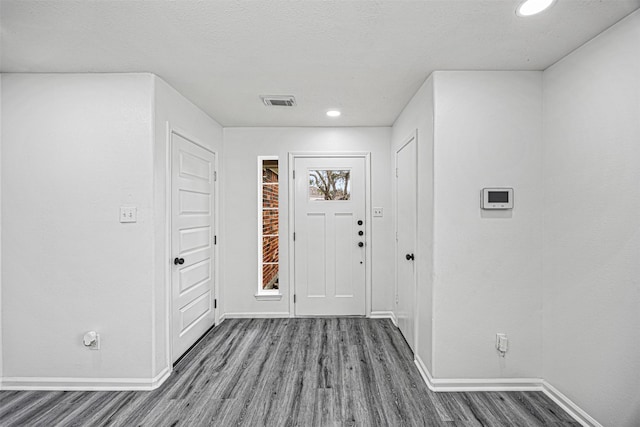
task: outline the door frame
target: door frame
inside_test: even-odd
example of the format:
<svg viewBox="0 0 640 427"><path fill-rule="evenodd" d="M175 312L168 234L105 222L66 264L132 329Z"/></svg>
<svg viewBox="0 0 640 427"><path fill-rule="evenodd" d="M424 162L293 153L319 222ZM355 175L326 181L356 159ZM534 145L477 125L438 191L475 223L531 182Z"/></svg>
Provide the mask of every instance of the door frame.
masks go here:
<svg viewBox="0 0 640 427"><path fill-rule="evenodd" d="M394 313L397 309L398 295L398 261L399 257L398 238L398 177L397 173L398 167L398 155L400 151L413 141L415 141L415 167L416 177L415 194L416 206L415 219L416 217L415 226L416 234L414 238L414 257L413 304L414 322L413 329L414 357L417 352L418 346L418 312L417 295L418 273L419 247L418 249L418 215L419 211L418 198L419 191L418 187L419 183L418 174L418 131L416 128L394 152L394 178L395 182L394 203L394 213L395 247L394 254L395 252L394 297Z"/></svg>
<svg viewBox="0 0 640 427"><path fill-rule="evenodd" d="M166 232L165 261L166 265L165 272L165 317L168 323L165 332L166 342L167 362L169 369L173 372L173 362L172 358L173 342L173 312L172 289L172 265L170 261L173 257L172 250L173 246L172 235L172 174L173 170L172 166L173 138L174 134L183 138L195 145L213 154L215 159L214 164L214 184L213 213L214 217L213 226L213 235L217 237L219 226L219 182L217 174L219 167L219 157L217 152L208 147L188 132L178 127L172 125L168 120L166 126L165 169L166 167L165 198L166 202L165 211ZM213 287L212 298L215 300L219 299L219 249L217 244L213 244ZM214 325L219 324L219 308L215 308L214 301L210 301L214 311ZM151 359L155 365L155 358Z"/></svg>
<svg viewBox="0 0 640 427"><path fill-rule="evenodd" d="M365 275L365 316L370 318L372 307L372 285L371 281L372 273L372 245L371 232L372 228L371 195L371 152L333 152L289 152L288 155L288 228L288 258L289 266L288 270L289 284L289 317L296 317L294 300L295 288L295 253L293 236L295 221L295 185L293 176L295 161L296 158L361 158L365 160L365 240L365 258L366 262Z"/></svg>

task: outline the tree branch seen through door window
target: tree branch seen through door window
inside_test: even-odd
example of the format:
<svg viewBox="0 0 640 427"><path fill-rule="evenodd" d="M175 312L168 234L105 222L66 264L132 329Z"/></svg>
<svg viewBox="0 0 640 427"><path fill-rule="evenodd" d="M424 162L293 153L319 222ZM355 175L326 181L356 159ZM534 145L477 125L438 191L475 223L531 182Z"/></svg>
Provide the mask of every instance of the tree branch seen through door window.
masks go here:
<svg viewBox="0 0 640 427"><path fill-rule="evenodd" d="M314 201L327 200L350 200L351 191L350 188L350 170L309 170L309 198Z"/></svg>

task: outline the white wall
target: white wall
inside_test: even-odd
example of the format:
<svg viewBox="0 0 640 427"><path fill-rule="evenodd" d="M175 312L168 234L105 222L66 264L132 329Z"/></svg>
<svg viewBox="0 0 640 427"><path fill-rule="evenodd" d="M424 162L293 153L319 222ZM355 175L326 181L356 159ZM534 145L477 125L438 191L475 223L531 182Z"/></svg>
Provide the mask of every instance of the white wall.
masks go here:
<svg viewBox="0 0 640 427"><path fill-rule="evenodd" d="M545 195L544 204L544 378L604 426L632 427L640 425L640 244L640 20L640 12L636 12L544 72L544 135L543 170Z"/></svg>
<svg viewBox="0 0 640 427"><path fill-rule="evenodd" d="M57 386L82 385L99 386L97 378L110 379L113 386L152 386L170 368L167 281L167 164L168 160L167 123L222 155L222 127L160 79L150 74L78 74L36 75L8 74L2 78L2 118L5 125L2 129L2 231L3 265L12 265L2 271L2 314L4 339L3 352L5 383L13 386L40 385L57 378ZM97 330L101 336L101 351L87 350L80 341L86 330ZM138 222L121 225L118 218L120 206L137 206Z"/></svg>
<svg viewBox="0 0 640 427"><path fill-rule="evenodd" d="M37 382L40 377L81 379L102 378L150 378L152 354L152 317L150 300L153 284L154 263L152 250L154 242L153 211L152 102L153 88L151 75L131 74L105 75L99 74L71 75L5 74L2 78L2 312L4 377L27 377ZM87 350L82 344L82 336L89 329L101 333L102 347L100 351ZM137 206L138 223L119 224L119 206Z"/></svg>
<svg viewBox="0 0 640 427"><path fill-rule="evenodd" d="M1 235L2 231L1 224L2 224L1 215L2 198L1 197L1 161L2 139L2 80L3 74L0 73L0 385L1 387L3 372L3 365L2 356L3 352L2 327L2 313L1 315L2 301L2 258Z"/></svg>
<svg viewBox="0 0 640 427"><path fill-rule="evenodd" d="M154 191L155 221L155 250L154 309L155 322L154 349L154 376L170 365L170 355L167 351L167 319L167 289L169 277L167 266L172 267L165 251L170 243L167 232L168 228L167 217L167 161L170 157L168 140L167 125L183 133L193 141L216 152L218 164L222 164L222 127L163 80L153 75L155 104L154 137ZM217 224L219 233L222 224L219 217ZM216 282L216 291L220 287L218 274ZM216 322L220 313L216 312ZM222 267L218 261L218 268ZM216 189L221 189L219 184ZM218 208L218 213L223 212Z"/></svg>
<svg viewBox="0 0 640 427"><path fill-rule="evenodd" d="M373 276L372 281L372 305L374 311L391 311L393 292L393 256L390 182L389 178L390 164L389 154L390 128L224 128L225 166L224 187L225 198L223 203L225 215L224 253L222 261L225 266L223 284L223 305L225 313L290 313L289 302L288 193L287 179L288 173L288 152L333 151L371 151L372 173L372 206L384 208L385 216L381 218L373 218L372 235ZM255 297L258 277L257 268L257 158L261 155L277 155L280 159L281 186L280 191L280 285L283 298L279 301L258 301Z"/></svg>
<svg viewBox="0 0 640 427"><path fill-rule="evenodd" d="M434 153L434 332L432 373L435 378L539 378L542 372L541 321L542 300L541 283L541 193L540 178L541 150L541 72L438 72L434 73L435 114ZM515 203L512 211L484 211L480 209L480 192L482 187L513 187ZM505 358L499 357L495 349L495 335L498 331L509 335L510 347Z"/></svg>
<svg viewBox="0 0 640 427"><path fill-rule="evenodd" d="M417 341L415 346L416 354L430 372L432 368L432 357L433 273L433 109L434 105L433 92L433 78L430 76L421 87L404 109L395 122L392 129L391 165L392 191L395 191L395 181L393 169L395 165L395 154L408 139L412 135L417 131L417 153L418 159L417 174L418 184L417 188L418 194L417 198L418 206L417 246L415 263L417 287L416 292ZM395 213L395 206L391 212Z"/></svg>

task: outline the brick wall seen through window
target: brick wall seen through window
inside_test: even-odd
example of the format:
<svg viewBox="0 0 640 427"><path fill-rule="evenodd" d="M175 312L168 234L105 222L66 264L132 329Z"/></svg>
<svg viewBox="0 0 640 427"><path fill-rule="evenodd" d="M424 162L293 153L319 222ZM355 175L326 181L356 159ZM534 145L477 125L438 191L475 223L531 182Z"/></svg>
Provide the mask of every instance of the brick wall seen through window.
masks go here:
<svg viewBox="0 0 640 427"><path fill-rule="evenodd" d="M279 208L278 204L279 192L279 186L278 179L279 175L277 158L268 160L262 160L262 176L260 188L262 193L261 197L262 203L261 210L262 228L262 281L261 285L263 290L275 290L279 289L279 240L278 236L279 228Z"/></svg>

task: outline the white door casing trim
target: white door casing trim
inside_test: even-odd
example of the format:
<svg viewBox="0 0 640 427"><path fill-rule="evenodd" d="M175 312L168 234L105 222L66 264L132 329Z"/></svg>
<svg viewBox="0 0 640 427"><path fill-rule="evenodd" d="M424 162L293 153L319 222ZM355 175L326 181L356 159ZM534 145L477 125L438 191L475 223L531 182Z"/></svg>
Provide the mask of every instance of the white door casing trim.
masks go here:
<svg viewBox="0 0 640 427"><path fill-rule="evenodd" d="M213 226L213 234L217 236L219 228L219 180L217 174L219 167L219 158L218 153L199 141L187 131L172 125L167 120L166 124L165 165L166 171L165 194L166 205L165 210L166 232L165 259L166 266L165 271L165 315L167 322L165 330L167 365L172 373L173 368L172 355L172 327L173 323L172 312L172 265L170 261L172 257L172 168L173 133L183 138L214 155L214 168L216 176L214 183L213 213L214 217ZM213 289L212 296L213 300L219 300L219 244L214 244L213 249ZM212 307L214 307L214 324L219 324L220 308L215 308L212 300ZM155 305L155 297L153 300ZM155 349L155 342L153 348Z"/></svg>
<svg viewBox="0 0 640 427"><path fill-rule="evenodd" d="M415 226L416 234L414 245L414 280L413 287L414 291L413 306L414 321L413 330L413 342L416 355L419 347L418 339L419 335L418 330L418 315L417 297L418 271L418 265L420 258L419 248L417 242L419 210L418 198L419 190L418 167L418 141L417 128L404 141L395 152L394 157L394 171L397 171L398 165L398 155L401 150L413 141L415 141L415 150L416 156L415 160L416 182L415 190L416 210L415 214L416 222ZM394 318L396 318L395 310L397 309L398 287L398 242L397 238L398 234L398 177L396 172L393 175L395 181L394 204L394 228L395 234L394 243L395 265L394 284Z"/></svg>
<svg viewBox="0 0 640 427"><path fill-rule="evenodd" d="M372 218L371 211L371 152L289 152L288 159L288 219L287 223L288 229L288 258L289 266L288 270L289 296L289 309L290 317L296 317L294 300L295 288L295 256L293 235L295 222L295 205L294 164L296 158L363 158L365 161L365 257L366 261L365 278L365 316L370 318L372 306L372 287L371 283L372 271L372 244L371 233L372 227L371 222Z"/></svg>

